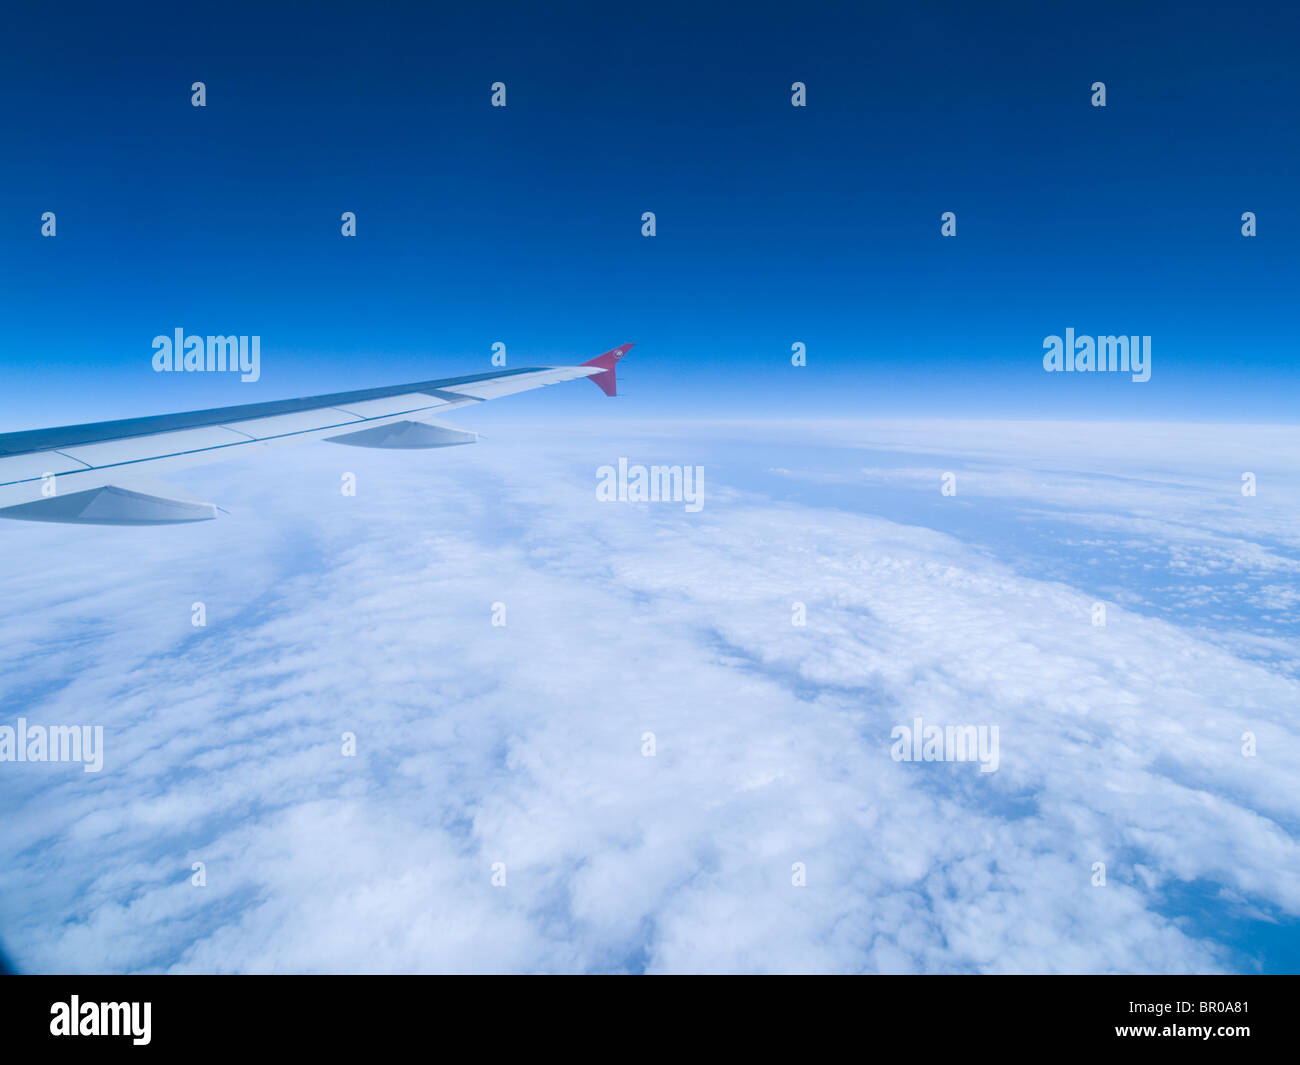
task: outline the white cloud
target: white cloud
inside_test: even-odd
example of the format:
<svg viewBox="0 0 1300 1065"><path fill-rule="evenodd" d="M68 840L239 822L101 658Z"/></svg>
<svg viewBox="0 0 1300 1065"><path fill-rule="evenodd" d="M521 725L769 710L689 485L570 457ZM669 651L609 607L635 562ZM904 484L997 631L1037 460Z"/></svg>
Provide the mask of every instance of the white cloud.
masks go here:
<svg viewBox="0 0 1300 1065"><path fill-rule="evenodd" d="M1169 915L1168 888L1208 880L1266 914L1299 915L1296 680L1181 627L1111 605L1105 629L1090 624L1091 594L1026 575L942 533L830 508L772 502L710 470L705 510L597 503L594 470L636 445L636 461L705 461L706 441L609 430L540 438L499 430L477 447L413 457L321 446L277 453L277 472L251 461L192 472L187 482L233 512L200 528L117 530L5 525L8 553L25 565L4 577L0 645L10 692L1 716L105 724L107 767L98 777L60 766L0 766L7 825L0 837L0 930L19 963L41 970L1202 971L1234 964L1225 946ZM919 715L931 723L999 725L1001 767L891 761L889 729ZM1163 505L1182 490L1159 482L1147 502L1164 526L1180 523ZM358 498L339 495L340 471L358 473ZM190 627L192 601L207 602L208 628ZM191 862L206 862L208 887L189 885ZM1257 734L1259 757L1241 756L1242 732ZM1093 862L1107 863L1107 887L1090 886ZM357 758L339 754L344 731L357 734ZM807 603L808 626L791 626L793 601ZM507 627L490 626L495 601L507 603ZM791 886L792 863L806 864L807 887ZM643 732L656 734L657 756L641 756ZM507 886L490 885L496 861L506 863ZM1001 447L1027 448L1018 428Z"/></svg>

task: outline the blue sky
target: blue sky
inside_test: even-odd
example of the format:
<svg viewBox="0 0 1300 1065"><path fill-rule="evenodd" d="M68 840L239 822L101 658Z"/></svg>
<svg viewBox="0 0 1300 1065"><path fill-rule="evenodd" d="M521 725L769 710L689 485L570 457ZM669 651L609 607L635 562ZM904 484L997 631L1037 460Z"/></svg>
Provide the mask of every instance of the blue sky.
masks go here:
<svg viewBox="0 0 1300 1065"><path fill-rule="evenodd" d="M1295 12L1265 7L1209 12L1186 8L924 5L895 10L759 3L738 14L719 5L428 8L370 5L311 9L90 9L75 18L46 10L12 13L0 72L6 164L0 192L1 417L7 429L266 399L485 370L492 342L506 342L511 365L581 361L626 340L639 345L621 369L627 413L735 416L805 413L1294 421L1295 182ZM258 384L152 373L150 341L179 326L191 332L260 334L264 371ZM1041 340L1072 325L1080 334L1151 334L1153 379L1044 374ZM588 388L513 401L590 412L601 398ZM939 237L940 213L957 212L957 238ZM792 81L808 84L808 108L790 107ZM339 214L357 212L358 237L341 237ZM57 212L58 237L39 236L44 210ZM807 344L809 366L789 366L792 342ZM1244 210L1258 214L1259 236L1240 236ZM507 108L488 105L495 80L507 83ZM1093 81L1107 83L1107 108L1089 105ZM207 107L189 106L193 81L206 82ZM644 210L657 213L657 236L639 235Z"/></svg>

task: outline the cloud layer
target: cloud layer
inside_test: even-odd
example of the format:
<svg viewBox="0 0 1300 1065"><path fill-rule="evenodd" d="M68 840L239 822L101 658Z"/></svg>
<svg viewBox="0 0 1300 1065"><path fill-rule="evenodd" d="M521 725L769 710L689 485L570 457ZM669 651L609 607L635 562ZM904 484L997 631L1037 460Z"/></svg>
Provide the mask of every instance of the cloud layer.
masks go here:
<svg viewBox="0 0 1300 1065"><path fill-rule="evenodd" d="M1300 798L1293 641L1273 632L1269 654L1245 654L1239 624L1230 640L1141 607L1161 593L1135 586L1130 605L1109 599L1104 628L1091 622L1096 590L944 529L872 516L862 499L902 487L940 494L924 447L896 432L905 463L882 471L868 454L824 477L831 493L816 505L781 498L790 476L767 475L767 491L732 476L746 430L726 445L676 431L599 427L557 435L496 432L475 447L412 457L314 445L189 474L186 486L231 508L232 515L193 529L101 530L7 524L0 644L5 688L0 718L104 725L106 768L97 776L66 765L0 765L0 932L19 965L33 970L320 971L1171 972L1250 968L1251 953L1178 909L1179 891L1208 892L1231 922L1289 924L1300 914ZM1189 560L1188 515L1216 507L1201 460L1125 460L1151 484L1137 499L1128 480L1106 493L1092 470L1011 427L960 504L1016 521L1034 507L1106 529L1090 550L1103 570L1113 535ZM1229 528L1232 561L1288 613L1295 605L1295 503L1273 497ZM594 469L625 454L634 462L702 462L708 471L706 508L597 503ZM913 721L999 726L1000 767L891 760L890 729ZM991 435L955 427L946 446L974 455ZM339 493L341 472L357 473L358 496ZM194 602L206 604L207 627L190 625ZM191 884L192 863L205 863L206 887ZM1254 734L1258 755L1242 756L1243 734Z"/></svg>

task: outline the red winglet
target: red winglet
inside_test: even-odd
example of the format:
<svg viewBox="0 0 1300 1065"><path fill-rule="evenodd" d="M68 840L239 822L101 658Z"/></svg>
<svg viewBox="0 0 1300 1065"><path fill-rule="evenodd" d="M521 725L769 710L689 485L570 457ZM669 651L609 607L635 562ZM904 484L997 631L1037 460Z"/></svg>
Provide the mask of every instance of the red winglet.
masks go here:
<svg viewBox="0 0 1300 1065"><path fill-rule="evenodd" d="M616 396L616 379L615 368L616 364L634 345L630 343L615 348L583 364L583 365L600 367L604 372L594 375L590 379L608 396Z"/></svg>

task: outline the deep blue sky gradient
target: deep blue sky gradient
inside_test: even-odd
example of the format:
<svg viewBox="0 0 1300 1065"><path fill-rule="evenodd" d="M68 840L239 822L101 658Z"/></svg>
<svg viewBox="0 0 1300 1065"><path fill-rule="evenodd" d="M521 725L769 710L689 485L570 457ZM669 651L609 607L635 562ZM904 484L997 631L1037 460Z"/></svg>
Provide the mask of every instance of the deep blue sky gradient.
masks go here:
<svg viewBox="0 0 1300 1065"><path fill-rule="evenodd" d="M1299 380L1295 342L1300 15L1284 5L744 5L364 5L51 8L10 14L3 46L0 191L0 429L247 402L484 370L494 340L508 344L511 366L582 361L626 340L639 345L622 367L625 408L639 415L888 414L1295 421ZM150 340L179 326L192 333L258 333L264 342L261 382L152 373ZM1153 380L1043 373L1042 338L1070 326L1085 334L1152 334ZM593 388L571 386L512 401L578 413L604 401ZM939 237L940 213L958 212L958 237ZM808 108L790 107L792 81L808 83ZM494 80L508 83L508 108L488 105ZM1240 236L1242 211L1258 213L1259 237ZM57 212L58 237L39 236L43 210ZM339 235L342 211L358 213L358 237ZM1107 83L1108 107L1089 106L1092 81ZM809 366L788 365L793 341L808 344ZM190 107L192 81L207 83L208 107ZM640 236L642 211L657 212L658 236Z"/></svg>

